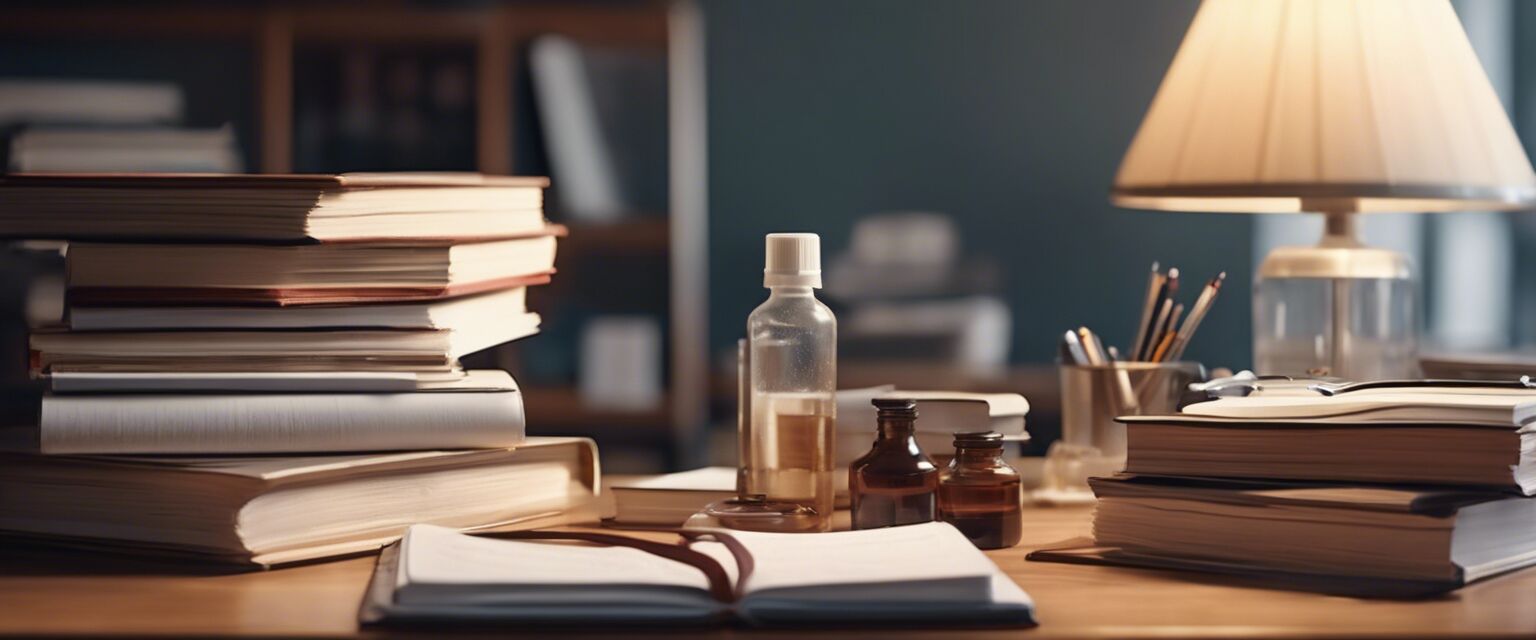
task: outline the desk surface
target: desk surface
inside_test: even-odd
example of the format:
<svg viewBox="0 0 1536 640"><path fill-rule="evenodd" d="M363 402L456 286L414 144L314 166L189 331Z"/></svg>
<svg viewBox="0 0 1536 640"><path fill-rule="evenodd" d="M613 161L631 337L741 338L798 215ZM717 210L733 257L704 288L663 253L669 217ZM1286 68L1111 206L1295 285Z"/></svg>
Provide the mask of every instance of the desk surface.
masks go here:
<svg viewBox="0 0 1536 640"><path fill-rule="evenodd" d="M1018 548L990 553L993 559L1036 599L1041 627L1029 630L986 631L967 634L946 631L882 632L881 636L949 638L1163 637L1446 636L1457 634L1536 637L1536 570L1527 570L1473 585L1443 599L1416 602L1374 601L1239 587L1186 574L1023 561L1026 550L1087 532L1090 512L1084 508L1048 509L1028 509L1025 540ZM357 635L354 613L374 560L370 557L265 572L230 575L176 575L71 555L7 554L0 558L0 634L37 635L240 635L330 637ZM733 629L698 633L702 636L841 637L848 632L749 632Z"/></svg>

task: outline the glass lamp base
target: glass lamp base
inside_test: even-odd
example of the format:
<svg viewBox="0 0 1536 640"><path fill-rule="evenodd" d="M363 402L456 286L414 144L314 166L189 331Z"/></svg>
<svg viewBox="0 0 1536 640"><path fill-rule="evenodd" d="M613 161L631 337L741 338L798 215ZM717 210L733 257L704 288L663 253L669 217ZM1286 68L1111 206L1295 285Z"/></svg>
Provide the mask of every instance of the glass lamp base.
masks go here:
<svg viewBox="0 0 1536 640"><path fill-rule="evenodd" d="M1419 378L1417 292L1414 280L1405 272L1402 277L1296 277L1263 275L1263 269L1254 289L1254 349L1255 371L1262 375L1330 376L1354 381ZM1339 252L1338 248L1316 250Z"/></svg>

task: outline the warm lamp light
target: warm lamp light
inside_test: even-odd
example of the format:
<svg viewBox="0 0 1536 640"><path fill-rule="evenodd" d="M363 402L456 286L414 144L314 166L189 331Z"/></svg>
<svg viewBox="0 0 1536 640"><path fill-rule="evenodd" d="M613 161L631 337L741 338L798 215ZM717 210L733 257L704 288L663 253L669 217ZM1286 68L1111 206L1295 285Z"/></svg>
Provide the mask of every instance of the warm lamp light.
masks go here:
<svg viewBox="0 0 1536 640"><path fill-rule="evenodd" d="M1405 255L1361 246L1355 233L1354 214L1370 212L1430 212L1519 209L1536 199L1536 175L1448 0L1205 0L1199 9L1118 171L1111 198L1116 205L1145 209L1268 213L1311 212L1327 215L1327 230L1319 246L1277 248L1261 265L1255 291L1255 367L1260 373L1321 374L1360 379L1415 376L1418 326L1416 287Z"/></svg>

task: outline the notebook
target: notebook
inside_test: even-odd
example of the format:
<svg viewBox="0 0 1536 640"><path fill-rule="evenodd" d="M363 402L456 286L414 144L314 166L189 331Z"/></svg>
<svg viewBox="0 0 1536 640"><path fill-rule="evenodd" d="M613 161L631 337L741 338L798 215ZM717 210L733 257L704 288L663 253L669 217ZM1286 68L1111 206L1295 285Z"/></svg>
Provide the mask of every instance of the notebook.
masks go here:
<svg viewBox="0 0 1536 640"><path fill-rule="evenodd" d="M506 447L523 442L525 421L522 395L510 376L501 370L471 371L465 378L434 390L393 393L180 393L52 394L42 396L39 420L32 426L0 427L0 448L51 454L233 454Z"/></svg>
<svg viewBox="0 0 1536 640"><path fill-rule="evenodd" d="M873 433L876 428L876 411L870 401L877 397L910 398L918 402L917 430L925 432L949 434L972 431L997 431L1013 441L1029 439L1024 423L1029 410L1029 403L1022 395L1011 393L980 393L934 390L905 390L887 386L837 391L839 429Z"/></svg>
<svg viewBox="0 0 1536 640"><path fill-rule="evenodd" d="M405 302L437 299L547 283L554 270L556 236L566 233L563 227L551 226L525 238L453 244L332 244L315 245L129 244L71 243L67 255L67 285L71 306L215 305L239 304L258 305L339 304L366 302Z"/></svg>
<svg viewBox="0 0 1536 640"><path fill-rule="evenodd" d="M688 471L616 482L609 487L615 502L615 512L611 522L625 526L680 526L710 503L736 498L737 470L733 467L705 467Z"/></svg>
<svg viewBox="0 0 1536 640"><path fill-rule="evenodd" d="M455 528L534 528L592 520L599 473L595 444L581 438L532 438L515 449L246 457L170 456L0 456L0 534L51 545L174 558L241 567L263 567L373 551L397 539L412 523L428 523Z"/></svg>
<svg viewBox="0 0 1536 640"><path fill-rule="evenodd" d="M209 240L323 242L371 240L497 238L535 233L544 226L541 195L548 182L545 178L488 176L464 173L292 174L171 174L47 173L0 176L0 235L22 238L132 240Z"/></svg>
<svg viewBox="0 0 1536 640"><path fill-rule="evenodd" d="M1128 473L1378 483L1409 483L1475 486L1516 493L1536 494L1536 427L1526 424L1536 403L1536 391L1423 389L1387 388L1346 392L1330 398L1318 394L1229 398L1189 405L1178 415L1120 417L1127 426L1128 455L1126 469Z"/></svg>
<svg viewBox="0 0 1536 640"><path fill-rule="evenodd" d="M1094 539L1031 554L1031 558L1208 571L1273 579L1302 590L1351 590L1363 595L1425 595L1454 589L1471 582L1536 564L1536 500L1493 493L1429 487L1386 487L1155 477L1127 475L1089 480L1098 500L1094 523Z"/></svg>
<svg viewBox="0 0 1536 640"><path fill-rule="evenodd" d="M428 525L416 525L382 555L359 615L364 623L498 623L520 625L697 625L721 623L731 618L762 626L850 623L873 625L1015 626L1033 623L1033 603L1019 587L956 529L942 522L910 526L823 534L780 534L709 530L695 531L686 547L665 543L609 545L573 545L527 540L475 537Z"/></svg>

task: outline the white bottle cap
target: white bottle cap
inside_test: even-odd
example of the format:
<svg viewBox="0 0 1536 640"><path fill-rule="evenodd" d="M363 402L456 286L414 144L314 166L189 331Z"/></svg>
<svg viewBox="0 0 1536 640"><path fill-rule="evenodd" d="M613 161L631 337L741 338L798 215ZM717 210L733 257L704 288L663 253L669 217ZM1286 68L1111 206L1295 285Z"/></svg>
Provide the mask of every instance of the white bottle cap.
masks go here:
<svg viewBox="0 0 1536 640"><path fill-rule="evenodd" d="M822 288L819 236L813 233L771 233L766 236L766 257L764 273L764 287L787 286L809 286L815 288Z"/></svg>

